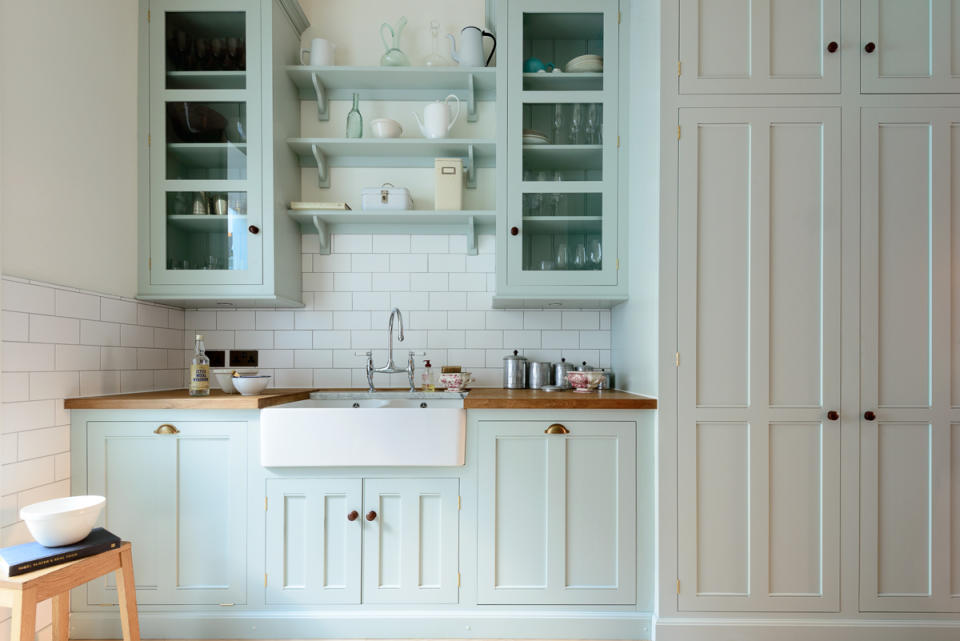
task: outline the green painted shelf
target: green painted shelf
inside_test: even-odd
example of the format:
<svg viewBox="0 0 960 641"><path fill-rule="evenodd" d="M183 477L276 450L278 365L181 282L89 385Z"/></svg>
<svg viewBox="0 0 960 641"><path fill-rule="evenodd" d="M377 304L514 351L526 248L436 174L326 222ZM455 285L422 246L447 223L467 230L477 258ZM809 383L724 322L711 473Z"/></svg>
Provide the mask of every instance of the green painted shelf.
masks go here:
<svg viewBox="0 0 960 641"><path fill-rule="evenodd" d="M211 215L191 215L169 215L165 218L169 224L185 231L207 233L225 233L229 225L237 229L242 229L246 227L247 216Z"/></svg>
<svg viewBox="0 0 960 641"><path fill-rule="evenodd" d="M244 89L246 82L246 71L167 71L167 89L205 90Z"/></svg>
<svg viewBox="0 0 960 641"><path fill-rule="evenodd" d="M524 170L602 170L603 145L563 145L541 144L526 144L522 146Z"/></svg>
<svg viewBox="0 0 960 641"><path fill-rule="evenodd" d="M523 73L523 90L579 91L592 91L603 90L603 72L557 73Z"/></svg>
<svg viewBox="0 0 960 641"><path fill-rule="evenodd" d="M531 233L550 233L554 232L583 233L601 233L602 217L598 216L525 216L522 218L524 231Z"/></svg>

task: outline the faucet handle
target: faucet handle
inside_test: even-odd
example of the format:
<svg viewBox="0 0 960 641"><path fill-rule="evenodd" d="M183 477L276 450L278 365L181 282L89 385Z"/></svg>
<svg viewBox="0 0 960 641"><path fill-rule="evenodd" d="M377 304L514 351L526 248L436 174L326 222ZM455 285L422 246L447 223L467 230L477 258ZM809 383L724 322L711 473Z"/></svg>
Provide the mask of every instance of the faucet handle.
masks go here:
<svg viewBox="0 0 960 641"><path fill-rule="evenodd" d="M426 352L425 351L421 352L409 351L408 353L410 357L421 356L425 356Z"/></svg>
<svg viewBox="0 0 960 641"><path fill-rule="evenodd" d="M357 351L356 353L355 351L355 356L361 356L372 357L372 351L360 352L362 351Z"/></svg>

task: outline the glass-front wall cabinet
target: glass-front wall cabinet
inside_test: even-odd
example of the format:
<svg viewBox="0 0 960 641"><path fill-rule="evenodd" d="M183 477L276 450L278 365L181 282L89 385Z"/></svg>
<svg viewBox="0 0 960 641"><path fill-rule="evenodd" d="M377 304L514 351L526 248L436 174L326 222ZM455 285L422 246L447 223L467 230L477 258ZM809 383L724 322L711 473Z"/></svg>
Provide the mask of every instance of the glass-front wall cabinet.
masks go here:
<svg viewBox="0 0 960 641"><path fill-rule="evenodd" d="M617 120L618 2L609 0L585 3L577 0L528 0L510 3L508 151L508 280L510 285L615 285L617 277Z"/></svg>
<svg viewBox="0 0 960 641"><path fill-rule="evenodd" d="M153 284L256 284L262 282L260 164L250 160L260 158L258 44L258 3L240 0L223 3L206 0L158 0L150 3L151 46L163 46L163 55L150 55L151 74L150 101L150 276Z"/></svg>

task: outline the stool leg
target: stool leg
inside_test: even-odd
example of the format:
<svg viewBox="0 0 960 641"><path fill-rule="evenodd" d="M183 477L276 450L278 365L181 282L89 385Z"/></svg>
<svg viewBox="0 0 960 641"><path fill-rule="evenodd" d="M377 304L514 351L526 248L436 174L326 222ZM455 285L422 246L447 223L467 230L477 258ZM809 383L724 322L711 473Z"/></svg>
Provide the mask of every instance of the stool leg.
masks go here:
<svg viewBox="0 0 960 641"><path fill-rule="evenodd" d="M13 598L11 628L11 641L34 641L36 632L36 594L35 589L17 591Z"/></svg>
<svg viewBox="0 0 960 641"><path fill-rule="evenodd" d="M69 635L69 614L70 594L68 590L62 593L53 597L53 606L52 610L53 618L53 641L68 641Z"/></svg>
<svg viewBox="0 0 960 641"><path fill-rule="evenodd" d="M124 641L140 641L140 636L132 559L130 548L126 547L120 552L121 567L116 572L116 579L118 591L123 637Z"/></svg>

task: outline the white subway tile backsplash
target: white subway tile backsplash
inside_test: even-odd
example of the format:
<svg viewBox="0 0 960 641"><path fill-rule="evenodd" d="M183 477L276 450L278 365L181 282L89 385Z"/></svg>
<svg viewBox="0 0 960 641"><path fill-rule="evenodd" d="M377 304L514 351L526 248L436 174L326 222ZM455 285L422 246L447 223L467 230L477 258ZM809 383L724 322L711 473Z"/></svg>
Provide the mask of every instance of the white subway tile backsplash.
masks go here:
<svg viewBox="0 0 960 641"><path fill-rule="evenodd" d="M151 370L137 370L135 371L124 371L120 372L120 391L123 393L130 393L134 392L147 391L155 389L155 372Z"/></svg>
<svg viewBox="0 0 960 641"><path fill-rule="evenodd" d="M427 330L434 329L446 329L448 320L447 317L447 312L435 311L416 311L408 313L407 318L408 328L423 329Z"/></svg>
<svg viewBox="0 0 960 641"><path fill-rule="evenodd" d="M121 325L116 323L91 320L80 320L80 343L86 345L106 345L115 346L120 345L121 337ZM182 335L181 331L178 335Z"/></svg>
<svg viewBox="0 0 960 641"><path fill-rule="evenodd" d="M444 291L442 292L429 292L429 310L466 310L466 292Z"/></svg>
<svg viewBox="0 0 960 641"><path fill-rule="evenodd" d="M120 345L130 347L154 347L154 328L134 325L122 325L120 331Z"/></svg>
<svg viewBox="0 0 960 641"><path fill-rule="evenodd" d="M332 253L372 253L372 235L349 235L337 234L333 235L332 248Z"/></svg>
<svg viewBox="0 0 960 641"><path fill-rule="evenodd" d="M466 256L465 260L466 264L466 271L476 273L491 273L495 271L495 255L491 254L480 254L473 256Z"/></svg>
<svg viewBox="0 0 960 641"><path fill-rule="evenodd" d="M257 330L273 330L294 329L294 311L272 311L257 311L255 314Z"/></svg>
<svg viewBox="0 0 960 641"><path fill-rule="evenodd" d="M465 347L470 348L503 348L503 331L479 330L466 332Z"/></svg>
<svg viewBox="0 0 960 641"><path fill-rule="evenodd" d="M350 344L350 330L337 330L335 331L313 331L313 341L312 345L314 349L328 349L341 348Z"/></svg>
<svg viewBox="0 0 960 641"><path fill-rule="evenodd" d="M137 369L144 370L149 369L153 370L160 369L164 369L168 367L167 358L167 351L164 349L150 348L139 348L137 351Z"/></svg>
<svg viewBox="0 0 960 641"><path fill-rule="evenodd" d="M294 327L297 329L310 330L329 329L333 327L333 313L329 311L298 311L294 313Z"/></svg>
<svg viewBox="0 0 960 641"><path fill-rule="evenodd" d="M462 348L466 347L465 338L465 332L461 330L438 330L428 333L428 348Z"/></svg>
<svg viewBox="0 0 960 641"><path fill-rule="evenodd" d="M495 310L486 312L487 322L487 328L492 329L523 329L523 316L524 312L520 310Z"/></svg>
<svg viewBox="0 0 960 641"><path fill-rule="evenodd" d="M183 330L185 326L185 314L184 310L171 308L167 310L168 312L168 327L171 329L176 329Z"/></svg>
<svg viewBox="0 0 960 641"><path fill-rule="evenodd" d="M541 348L541 332L538 330L505 330L503 333L503 343L505 347L510 347L521 350L531 348Z"/></svg>
<svg viewBox="0 0 960 641"><path fill-rule="evenodd" d="M411 291L449 291L449 275L446 273L415 273L411 274L410 287Z"/></svg>
<svg viewBox="0 0 960 641"><path fill-rule="evenodd" d="M233 349L237 347L235 341L235 331L223 331L219 330L213 331L203 331L205 349L210 350L218 350ZM195 335L191 332L185 333L185 343L184 347L193 351L195 344Z"/></svg>
<svg viewBox="0 0 960 641"><path fill-rule="evenodd" d="M10 403L4 403L2 408L3 422L1 427L4 434L9 433L37 429L55 425L56 409L56 403L52 400L41 400L37 401L30 401Z"/></svg>
<svg viewBox="0 0 960 641"><path fill-rule="evenodd" d="M345 388L351 386L351 370L347 369L316 369L313 373L313 381L312 385L315 387L332 388Z"/></svg>
<svg viewBox="0 0 960 641"><path fill-rule="evenodd" d="M452 365L459 365L464 368L482 368L485 364L485 354L483 349L447 349L447 355L448 363Z"/></svg>
<svg viewBox="0 0 960 641"><path fill-rule="evenodd" d="M258 355L259 361L259 367L270 368L292 368L294 363L294 350L272 350L261 350Z"/></svg>
<svg viewBox="0 0 960 641"><path fill-rule="evenodd" d="M404 311L425 310L429 308L429 292L390 292L390 308L396 307Z"/></svg>
<svg viewBox="0 0 960 641"><path fill-rule="evenodd" d="M356 350L364 351L374 349L386 349L388 345L388 338L386 334L383 330L355 330L350 332L351 337L350 346ZM407 346L405 341L402 347L397 342L395 337L395 355L398 348Z"/></svg>
<svg viewBox="0 0 960 641"><path fill-rule="evenodd" d="M0 469L0 480L5 493L16 493L50 483L55 482L54 458L49 456L3 465ZM4 540L3 544L7 545L9 541Z"/></svg>
<svg viewBox="0 0 960 641"><path fill-rule="evenodd" d="M55 355L56 369L62 371L94 370L100 367L100 348L96 346L59 344L55 346Z"/></svg>
<svg viewBox="0 0 960 641"><path fill-rule="evenodd" d="M182 348L184 340L184 334L183 330L159 328L154 328L154 346L160 348L173 349ZM191 334L189 338L193 340L196 334Z"/></svg>
<svg viewBox="0 0 960 641"><path fill-rule="evenodd" d="M69 450L69 426L59 426L18 433L18 459L22 461L31 459L35 459L65 452Z"/></svg>
<svg viewBox="0 0 960 641"><path fill-rule="evenodd" d="M276 331L274 346L277 349L308 349L312 348L313 342L312 332L307 330L288 330L286 331Z"/></svg>
<svg viewBox="0 0 960 641"><path fill-rule="evenodd" d="M364 311L353 312L339 311L333 313L333 327L336 329L371 329L371 313Z"/></svg>
<svg viewBox="0 0 960 641"><path fill-rule="evenodd" d="M445 272L449 273L454 272L462 272L466 271L466 256L463 254L433 254L429 256L428 268L430 272L435 273Z"/></svg>
<svg viewBox="0 0 960 641"><path fill-rule="evenodd" d="M562 311L562 325L563 329L574 329L595 330L599 329L599 321L600 315L599 311Z"/></svg>
<svg viewBox="0 0 960 641"><path fill-rule="evenodd" d="M304 273L302 283L303 291L316 292L328 292L333 291L334 285L334 274L330 273Z"/></svg>
<svg viewBox="0 0 960 641"><path fill-rule="evenodd" d="M525 311L523 314L523 325L525 329L561 329L561 311Z"/></svg>
<svg viewBox="0 0 960 641"><path fill-rule="evenodd" d="M69 495L69 484L58 480L57 482L44 485L24 491L15 496L20 509L34 503L48 500Z"/></svg>
<svg viewBox="0 0 960 641"><path fill-rule="evenodd" d="M357 292L353 294L353 308L359 311L372 310L381 310L390 308L390 296L389 292Z"/></svg>
<svg viewBox="0 0 960 641"><path fill-rule="evenodd" d="M235 332L235 349L271 349L275 347L275 332L268 330L239 330ZM279 330L276 334L283 333Z"/></svg>
<svg viewBox="0 0 960 641"><path fill-rule="evenodd" d="M56 313L55 304L55 290L52 288L34 284L4 279L2 283L2 302L4 310L53 315Z"/></svg>
<svg viewBox="0 0 960 641"><path fill-rule="evenodd" d="M55 477L56 481L59 481L68 479L70 475L70 457L68 453L57 454L54 458L55 464Z"/></svg>
<svg viewBox="0 0 960 641"><path fill-rule="evenodd" d="M78 343L80 335L79 325L80 321L73 318L62 318L54 316L31 314L29 321L29 340L34 343Z"/></svg>
<svg viewBox="0 0 960 641"><path fill-rule="evenodd" d="M451 273L449 276L449 286L451 290L459 292L471 292L484 291L486 288L486 275L477 273Z"/></svg>
<svg viewBox="0 0 960 641"><path fill-rule="evenodd" d="M333 254L317 254L313 256L313 272L327 273L342 272L350 272L352 269L352 260L350 254Z"/></svg>
<svg viewBox="0 0 960 641"><path fill-rule="evenodd" d="M413 253L449 253L449 240L447 236L439 235L412 235L410 239L410 251Z"/></svg>
<svg viewBox="0 0 960 641"><path fill-rule="evenodd" d="M344 292L371 291L371 273L335 273L333 287L334 291Z"/></svg>
<svg viewBox="0 0 960 641"><path fill-rule="evenodd" d="M491 234L482 234L477 237L478 249L478 254L495 254L495 236Z"/></svg>
<svg viewBox="0 0 960 641"><path fill-rule="evenodd" d="M328 368L332 367L333 355L331 350L318 350L311 349L307 350L294 350L294 362L293 367L298 368L316 369L317 368ZM308 383L304 386L308 386L312 383Z"/></svg>
<svg viewBox="0 0 960 641"><path fill-rule="evenodd" d="M138 304L138 324L144 326L168 328L169 316L168 308L153 305Z"/></svg>
<svg viewBox="0 0 960 641"><path fill-rule="evenodd" d="M348 292L318 292L315 296L313 305L313 309L320 310L352 310L352 293Z"/></svg>
<svg viewBox="0 0 960 641"><path fill-rule="evenodd" d="M472 310L489 310L492 304L492 294L485 292L471 292L466 293L466 299L467 309Z"/></svg>
<svg viewBox="0 0 960 641"><path fill-rule="evenodd" d="M542 333L542 347L548 349L552 348L559 349L576 349L580 347L580 343L579 332L575 331L551 330L544 330Z"/></svg>
<svg viewBox="0 0 960 641"><path fill-rule="evenodd" d="M408 253L406 254L392 254L389 258L389 270L395 272L426 272L428 269L428 255ZM386 269L377 271L388 271Z"/></svg>
<svg viewBox="0 0 960 641"><path fill-rule="evenodd" d="M0 370L7 372L23 372L55 370L55 346L51 344L42 344L11 342L5 342L2 351L2 366Z"/></svg>
<svg viewBox="0 0 960 641"><path fill-rule="evenodd" d="M210 310L187 310L185 313L184 325L192 331L199 330L209 330L217 328L217 312Z"/></svg>
<svg viewBox="0 0 960 641"><path fill-rule="evenodd" d="M611 330L611 314L610 310L601 310L599 313L599 329L604 330Z"/></svg>
<svg viewBox="0 0 960 641"><path fill-rule="evenodd" d="M234 311L221 311L217 312L217 329L226 330L251 330L256 329L256 320L254 311L246 310L238 310Z"/></svg>
<svg viewBox="0 0 960 641"><path fill-rule="evenodd" d="M138 348L126 347L111 347L102 347L100 351L100 362L99 369L106 370L137 369L138 358L137 355Z"/></svg>
<svg viewBox="0 0 960 641"><path fill-rule="evenodd" d="M80 373L80 396L93 396L100 395L115 394L120 392L120 371L86 371Z"/></svg>
<svg viewBox="0 0 960 641"><path fill-rule="evenodd" d="M451 235L448 239L448 251L451 253L465 254L467 250L466 236L462 235Z"/></svg>
<svg viewBox="0 0 960 641"><path fill-rule="evenodd" d="M580 343L579 347L583 349L607 349L611 344L611 337L609 331L580 331Z"/></svg>
<svg viewBox="0 0 960 641"><path fill-rule="evenodd" d="M30 400L62 399L79 395L79 373L75 371L69 372L30 372L29 377L29 386Z"/></svg>
<svg viewBox="0 0 960 641"><path fill-rule="evenodd" d="M2 381L3 402L13 402L29 400L29 372L20 372L14 373L8 372L4 372L0 374Z"/></svg>
<svg viewBox="0 0 960 641"><path fill-rule="evenodd" d="M352 254L351 272L383 272L391 269L389 266L390 261L388 255L384 254Z"/></svg>
<svg viewBox="0 0 960 641"><path fill-rule="evenodd" d="M313 380L313 369L281 369L275 371L275 379L276 387L293 388L298 388L311 387Z"/></svg>
<svg viewBox="0 0 960 641"><path fill-rule="evenodd" d="M2 311L2 341L18 341L25 342L29 340L29 314L22 312Z"/></svg>
<svg viewBox="0 0 960 641"><path fill-rule="evenodd" d="M447 313L448 328L453 329L485 329L486 323L486 317L484 312L478 311L451 311Z"/></svg>
<svg viewBox="0 0 960 641"><path fill-rule="evenodd" d="M385 292L402 291L409 291L411 288L411 275L406 273L374 273L372 276L372 289Z"/></svg>
<svg viewBox="0 0 960 641"><path fill-rule="evenodd" d="M372 251L375 253L410 253L410 235L373 235Z"/></svg>
<svg viewBox="0 0 960 641"><path fill-rule="evenodd" d="M135 324L138 322L137 303L130 301L113 298L101 297L100 320L114 322L130 324Z"/></svg>

